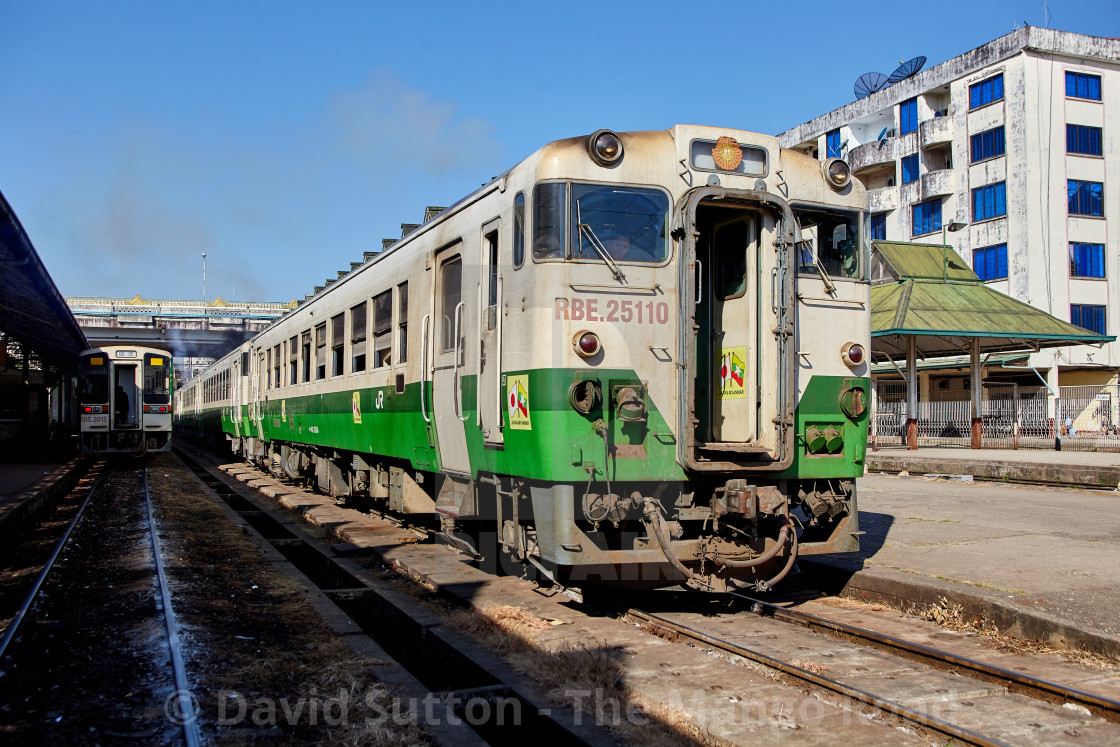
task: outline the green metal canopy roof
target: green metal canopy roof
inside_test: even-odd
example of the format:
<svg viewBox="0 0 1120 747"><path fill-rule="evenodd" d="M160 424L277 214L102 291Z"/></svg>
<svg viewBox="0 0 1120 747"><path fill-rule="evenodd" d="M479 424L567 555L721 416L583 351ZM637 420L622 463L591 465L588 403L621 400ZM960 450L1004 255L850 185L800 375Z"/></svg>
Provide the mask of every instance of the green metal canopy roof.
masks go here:
<svg viewBox="0 0 1120 747"><path fill-rule="evenodd" d="M971 338L981 338L981 352L1023 351L1077 344L1111 342L1116 336L1100 335L1072 324L994 290L985 285L952 248L940 245L877 241L873 243L871 303L872 352L894 357L906 353L906 336L915 335L919 355L926 357L962 354L968 350Z"/></svg>

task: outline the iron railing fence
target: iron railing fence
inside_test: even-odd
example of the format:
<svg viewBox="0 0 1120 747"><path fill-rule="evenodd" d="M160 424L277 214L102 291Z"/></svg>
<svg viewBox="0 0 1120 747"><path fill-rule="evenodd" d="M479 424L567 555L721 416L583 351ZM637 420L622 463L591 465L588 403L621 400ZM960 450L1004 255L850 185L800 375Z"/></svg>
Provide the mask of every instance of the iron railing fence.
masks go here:
<svg viewBox="0 0 1120 747"><path fill-rule="evenodd" d="M1086 451L1120 451L1120 384L1060 387L1058 401L1044 386L1023 386L1015 384L985 383L982 388L981 407L981 443L984 448L1013 449L1055 449L1059 439L1063 450ZM919 446L971 447L972 408L966 395L963 400L919 401L917 409L917 434ZM884 380L873 383L871 423L871 446L877 449L906 448L907 401L905 381Z"/></svg>

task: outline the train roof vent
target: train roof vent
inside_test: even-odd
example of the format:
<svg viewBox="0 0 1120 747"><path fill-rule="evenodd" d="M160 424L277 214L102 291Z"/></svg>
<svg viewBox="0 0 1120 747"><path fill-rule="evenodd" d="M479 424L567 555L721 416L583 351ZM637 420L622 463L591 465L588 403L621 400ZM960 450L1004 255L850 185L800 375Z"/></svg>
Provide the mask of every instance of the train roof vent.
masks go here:
<svg viewBox="0 0 1120 747"><path fill-rule="evenodd" d="M401 224L401 239L407 236L419 228L421 224Z"/></svg>
<svg viewBox="0 0 1120 747"><path fill-rule="evenodd" d="M314 288L313 295L315 295L319 293L324 290L324 286L315 286Z"/></svg>
<svg viewBox="0 0 1120 747"><path fill-rule="evenodd" d="M349 274L350 270L341 270L337 272L338 276L338 279L342 279L344 277Z"/></svg>
<svg viewBox="0 0 1120 747"><path fill-rule="evenodd" d="M381 252L366 251L368 252L363 252L363 258L365 262L367 262L379 254Z"/></svg>
<svg viewBox="0 0 1120 747"><path fill-rule="evenodd" d="M398 240L393 238L382 238L382 251L386 250L393 246Z"/></svg>
<svg viewBox="0 0 1120 747"><path fill-rule="evenodd" d="M337 278L329 278L325 280L325 287L328 287L336 282L337 282Z"/></svg>
<svg viewBox="0 0 1120 747"><path fill-rule="evenodd" d="M427 206L425 210L424 221L426 223L439 215L448 208L445 207Z"/></svg>
<svg viewBox="0 0 1120 747"><path fill-rule="evenodd" d="M350 263L351 267L350 270L351 272L357 269L363 265L363 262L362 262L355 261Z"/></svg>

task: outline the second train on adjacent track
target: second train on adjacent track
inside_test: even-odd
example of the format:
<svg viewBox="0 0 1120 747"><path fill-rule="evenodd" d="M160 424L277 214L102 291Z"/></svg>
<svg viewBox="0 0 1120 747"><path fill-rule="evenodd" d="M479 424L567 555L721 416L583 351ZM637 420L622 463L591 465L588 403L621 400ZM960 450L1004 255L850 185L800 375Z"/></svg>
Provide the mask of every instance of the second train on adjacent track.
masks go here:
<svg viewBox="0 0 1120 747"><path fill-rule="evenodd" d="M868 418L869 250L865 191L839 159L823 161L780 147L775 137L711 127L677 126L661 131L595 133L549 144L306 301L181 388L177 395L177 428L226 440L236 452L278 475L315 484L327 494L380 499L397 512L438 516L443 536L467 553L526 562L563 585L687 586L708 591L769 586L788 572L799 555L857 550L856 478L863 473Z"/></svg>

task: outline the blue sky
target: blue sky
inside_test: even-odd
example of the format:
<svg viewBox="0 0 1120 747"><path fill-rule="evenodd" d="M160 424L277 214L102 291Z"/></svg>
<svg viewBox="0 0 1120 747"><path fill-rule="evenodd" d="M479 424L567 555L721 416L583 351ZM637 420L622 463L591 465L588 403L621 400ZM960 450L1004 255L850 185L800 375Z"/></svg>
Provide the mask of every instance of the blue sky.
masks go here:
<svg viewBox="0 0 1120 747"><path fill-rule="evenodd" d="M677 123L712 124L775 134L851 101L854 79L868 71L890 73L900 60L924 54L933 66L1023 25L1046 26L1042 0L922 3L581 2L455 3L237 1L123 2L0 0L0 185L63 294L165 298L201 298L201 252L207 256L207 296L245 301L297 299L422 216L425 205L448 205L549 141L594 131L662 129ZM1049 3L1051 28L1120 37L1120 2Z"/></svg>

